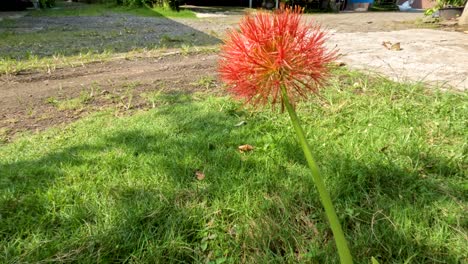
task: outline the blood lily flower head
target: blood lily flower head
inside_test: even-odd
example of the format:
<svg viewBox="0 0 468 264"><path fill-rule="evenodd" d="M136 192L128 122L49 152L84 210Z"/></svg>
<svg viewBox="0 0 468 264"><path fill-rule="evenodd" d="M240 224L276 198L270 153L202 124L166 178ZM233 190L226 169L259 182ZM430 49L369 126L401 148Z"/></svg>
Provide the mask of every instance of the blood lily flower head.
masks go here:
<svg viewBox="0 0 468 264"><path fill-rule="evenodd" d="M336 52L327 50L325 46L326 34L318 25L301 21L302 9L297 8L293 9L284 9L273 13L259 12L252 15L248 15L241 20L239 30L230 30L221 51L219 71L221 79L228 85L229 91L237 97L255 105L275 104L280 103L283 110L284 104L284 99L282 95L282 86L287 93L289 100L292 105L300 98L306 98L311 94L317 93L319 87L323 84L324 80L329 73L329 64L336 58Z"/></svg>

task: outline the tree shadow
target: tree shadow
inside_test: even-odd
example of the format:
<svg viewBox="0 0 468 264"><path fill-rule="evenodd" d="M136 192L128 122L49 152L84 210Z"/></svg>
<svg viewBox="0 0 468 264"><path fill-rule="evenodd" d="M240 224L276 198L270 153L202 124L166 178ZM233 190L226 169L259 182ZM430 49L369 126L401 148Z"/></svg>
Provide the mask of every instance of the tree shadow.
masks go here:
<svg viewBox="0 0 468 264"><path fill-rule="evenodd" d="M70 56L90 53L117 52L125 52L144 49L175 48L195 46L203 46L219 44L221 40L214 36L194 28L193 24L200 24L196 19L179 21L165 17L161 14L151 9L144 10L145 17L123 12L105 12L101 14L85 13L81 15L72 10L64 10L72 13L65 16L50 16L46 13L42 16L31 15L23 17L0 24L0 34L2 41L0 57L5 58L20 59L48 57L58 55Z"/></svg>
<svg viewBox="0 0 468 264"><path fill-rule="evenodd" d="M212 153L216 148L227 148L223 142L217 142L215 137L207 141L210 134L223 135L227 128L218 121L225 119L225 114L213 112L209 114L195 117L188 123L176 122L184 113L174 114L170 107L158 113L175 121L170 133L140 130L124 130L105 137L98 143L73 146L46 154L39 158L4 163L0 163L0 192L4 198L0 200L0 240L11 243L16 239L29 240L32 234L59 240L60 235L69 230L71 238L75 230L98 223L100 217L95 201L87 200L79 189L67 190L67 201L56 202L57 197L48 199L46 194L58 184L68 181L74 181L73 177L96 177L101 169L114 177L123 177L131 165L153 163L158 169L154 176L165 175L166 183L174 185L176 189L169 189L165 186L136 187L110 181L109 186L97 192L105 199L111 199L115 210L122 213L110 229L86 238L77 240L70 239L69 244L59 246L49 245L53 252L44 252L40 246L27 253L25 258L19 257L16 261L35 260L64 260L77 258L81 261L96 261L98 252L100 261L118 262L125 261L136 250L147 250L141 248L141 234L154 236L154 247L148 248L155 251L150 255L167 256L169 262L174 261L174 256L180 261L193 262L193 251L186 247L202 239L198 233L201 224L199 219L193 217L186 209L189 203L209 200L213 190L218 193L223 191L219 186L208 184L200 190L194 174L196 170L203 170L207 163L217 164L217 170L229 163L241 163L238 155L234 153L229 160ZM114 150L121 151L132 158L114 157L110 165L100 159L101 155L106 155ZM196 108L186 96L178 100L172 98L170 103L185 104L196 113ZM168 236L176 243L180 243L180 247L164 243ZM82 171L82 174L71 177L66 174L71 171ZM148 173L147 180L151 181L153 171ZM67 217L60 217L62 211L67 211ZM10 255L17 257L9 250L3 257ZM213 181L222 181L223 174ZM152 206L141 207L142 202ZM209 126L210 131L202 130ZM148 156L156 156L148 160Z"/></svg>
<svg viewBox="0 0 468 264"><path fill-rule="evenodd" d="M373 256L383 263L412 261L409 263L461 263L466 256L459 255L459 249L451 248L448 243L455 237L437 232L446 229L454 229L447 233L456 234L467 227L462 213L468 197L464 187L453 182L462 182L465 175L464 168L452 160L434 153L425 153L414 150L408 150L404 153L388 153L384 150L376 153L372 160L359 160L353 157L351 153L333 151L331 146L327 151L317 151L316 159L328 184L337 212L348 238L351 250L359 261L368 262L369 256ZM298 144L294 141L286 140L280 144L281 153L294 163L302 164L307 169L307 164ZM418 164L418 168L410 168L394 162L401 156L407 156ZM319 211L323 211L319 202L315 187L312 187L313 199ZM327 256L317 256L317 261L323 262L338 261ZM441 210L450 210L448 205L458 207L458 212L440 214ZM438 235L445 236L437 246L431 238ZM328 223L322 213L318 223ZM305 181L314 186L313 182L309 176ZM297 200L308 200L306 194ZM285 193L295 191L284 189L279 192ZM327 235L332 234L326 225ZM364 245L355 241L365 241ZM335 243L330 238L329 243Z"/></svg>

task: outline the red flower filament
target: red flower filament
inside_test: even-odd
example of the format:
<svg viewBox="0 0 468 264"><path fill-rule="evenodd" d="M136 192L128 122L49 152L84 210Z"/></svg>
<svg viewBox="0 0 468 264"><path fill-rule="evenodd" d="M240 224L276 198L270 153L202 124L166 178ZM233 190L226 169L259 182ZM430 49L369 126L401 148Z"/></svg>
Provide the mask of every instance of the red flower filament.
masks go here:
<svg viewBox="0 0 468 264"><path fill-rule="evenodd" d="M329 52L324 45L326 38L325 32L317 25L301 22L302 10L298 8L281 10L274 13L259 12L253 15L248 15L241 20L239 30L233 30L229 32L222 48L219 71L221 78L229 87L229 91L237 97L242 98L254 105L260 105L280 103L283 109L284 103L281 90L282 85L286 90L290 102L293 106L298 98L307 98L310 94L317 93L325 78L329 73L329 63L335 59L336 52Z"/></svg>

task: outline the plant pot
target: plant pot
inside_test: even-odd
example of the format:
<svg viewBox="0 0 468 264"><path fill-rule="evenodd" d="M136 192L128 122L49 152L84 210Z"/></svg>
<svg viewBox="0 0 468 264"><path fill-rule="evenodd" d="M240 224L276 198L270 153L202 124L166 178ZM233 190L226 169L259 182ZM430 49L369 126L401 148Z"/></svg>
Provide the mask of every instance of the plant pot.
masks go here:
<svg viewBox="0 0 468 264"><path fill-rule="evenodd" d="M446 7L448 8L443 8L439 9L439 17L443 20L448 20L456 18L460 16L461 16L462 13L464 8L462 7Z"/></svg>

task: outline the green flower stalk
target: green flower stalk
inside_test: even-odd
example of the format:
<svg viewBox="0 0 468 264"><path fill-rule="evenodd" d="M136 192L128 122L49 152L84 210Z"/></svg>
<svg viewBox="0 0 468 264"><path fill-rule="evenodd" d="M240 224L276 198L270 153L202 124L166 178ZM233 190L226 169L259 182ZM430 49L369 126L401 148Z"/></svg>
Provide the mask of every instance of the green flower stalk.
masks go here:
<svg viewBox="0 0 468 264"><path fill-rule="evenodd" d="M344 234L322 177L314 159L298 117L295 111L295 106L298 100L306 98L317 93L319 88L329 74L329 64L336 58L336 52L329 52L324 46L326 35L317 25L302 23L301 19L302 9L286 9L273 13L260 12L253 15L247 15L240 23L240 31L234 30L230 31L222 48L219 72L222 79L228 86L230 91L234 96L244 99L255 106L275 105L280 103L282 112L285 108L289 115L300 144L303 150L313 178L332 230L340 258L341 263L352 263L352 258Z"/></svg>

